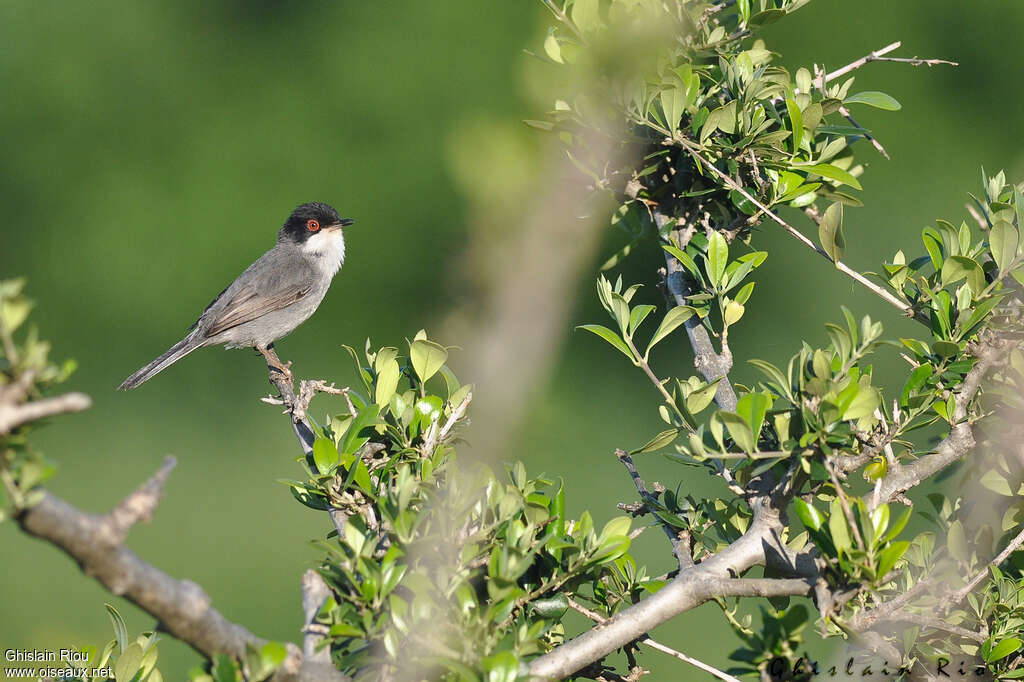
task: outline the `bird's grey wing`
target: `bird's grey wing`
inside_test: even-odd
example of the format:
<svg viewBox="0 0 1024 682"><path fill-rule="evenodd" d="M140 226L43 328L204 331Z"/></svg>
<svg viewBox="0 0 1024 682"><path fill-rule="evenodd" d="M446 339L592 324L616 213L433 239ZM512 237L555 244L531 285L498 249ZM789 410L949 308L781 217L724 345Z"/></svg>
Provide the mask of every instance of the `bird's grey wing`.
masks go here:
<svg viewBox="0 0 1024 682"><path fill-rule="evenodd" d="M205 326L205 335L209 337L254 320L266 314L286 307L300 300L310 293L315 283L315 271L303 258L287 258L284 262L272 262L265 257L255 263L213 301L197 323Z"/></svg>

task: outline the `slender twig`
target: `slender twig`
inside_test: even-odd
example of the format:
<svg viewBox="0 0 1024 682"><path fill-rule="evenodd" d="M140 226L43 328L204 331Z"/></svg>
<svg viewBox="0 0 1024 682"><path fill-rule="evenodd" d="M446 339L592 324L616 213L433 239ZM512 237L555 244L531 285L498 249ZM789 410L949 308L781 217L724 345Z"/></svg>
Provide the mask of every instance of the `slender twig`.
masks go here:
<svg viewBox="0 0 1024 682"><path fill-rule="evenodd" d="M616 449L615 454L617 458L626 468L634 485L645 505L648 512L658 521L669 540L680 569L693 565L689 542L683 542L679 532L676 527L663 520L656 512L656 508L663 506L660 502L647 488L646 484L640 475L631 456L625 451L621 449Z"/></svg>
<svg viewBox="0 0 1024 682"><path fill-rule="evenodd" d="M940 65L960 66L957 62L939 59L923 59L916 56L909 58L883 57L901 46L901 41L896 41L832 72L827 73L824 80L829 81L838 78L871 62L879 61L903 63L915 66L925 65L929 67Z"/></svg>
<svg viewBox="0 0 1024 682"><path fill-rule="evenodd" d="M827 455L822 461L829 475L839 499L841 508L849 526L853 532L858 548L862 551L866 551L866 547L859 530L859 526L854 517L844 490L839 481L834 468Z"/></svg>
<svg viewBox="0 0 1024 682"><path fill-rule="evenodd" d="M648 636L644 636L636 641L648 647L666 654L700 669L725 682L741 682L739 679L697 659L660 643ZM569 597L568 604L574 610L599 624L604 624L608 620L600 614L578 603Z"/></svg>
<svg viewBox="0 0 1024 682"><path fill-rule="evenodd" d="M699 165L709 169L727 184L764 212L771 220L785 229L788 233L806 246L834 264L836 268L884 300L900 310L908 316L913 316L913 308L908 304L855 270L840 261L833 261L830 255L811 240L789 224L750 194L729 176L701 156L696 148L689 140L677 135L673 140L684 148Z"/></svg>
<svg viewBox="0 0 1024 682"><path fill-rule="evenodd" d="M988 578L991 568L1000 566L1009 556L1024 544L1024 529L1014 537L1000 553L982 570L977 573L968 583L958 590L952 593L947 604L950 607L960 603L967 595L979 586L982 582Z"/></svg>
<svg viewBox="0 0 1024 682"><path fill-rule="evenodd" d="M861 129L861 133L872 145L881 154L888 160L890 159L889 154L877 139L858 122L844 105L840 105L837 111L854 126ZM827 98L827 93L825 88L826 76L824 69L815 65L815 69L817 77L818 86L823 98ZM898 42L894 44L898 46Z"/></svg>
<svg viewBox="0 0 1024 682"><path fill-rule="evenodd" d="M978 225L983 232L987 232L990 230L990 226L988 222L978 211L972 203L966 203L965 208Z"/></svg>

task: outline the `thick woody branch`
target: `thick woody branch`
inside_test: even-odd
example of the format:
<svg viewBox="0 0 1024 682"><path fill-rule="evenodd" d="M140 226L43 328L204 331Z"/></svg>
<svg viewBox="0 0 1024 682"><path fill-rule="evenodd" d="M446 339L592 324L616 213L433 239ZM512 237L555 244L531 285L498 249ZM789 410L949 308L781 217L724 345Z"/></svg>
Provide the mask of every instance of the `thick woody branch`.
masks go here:
<svg viewBox="0 0 1024 682"><path fill-rule="evenodd" d="M544 679L562 679L634 640L643 638L647 632L675 617L700 605L716 596L765 592L770 590L764 582L733 579L753 566L767 564L770 556L788 555L788 551L777 538L781 523L779 510L766 495L752 499L753 519L746 533L722 551L689 568L681 571L675 579L655 594L620 612L599 627L588 631L532 662L530 672L533 677ZM810 589L808 580L781 581L778 591L773 588L771 594L808 594Z"/></svg>
<svg viewBox="0 0 1024 682"><path fill-rule="evenodd" d="M242 626L229 621L211 605L211 598L195 582L173 578L123 546L125 536L132 525L151 516L161 496L164 483L175 463L173 458L168 458L158 472L107 515L87 514L47 491L38 503L20 513L16 519L23 531L56 546L77 562L85 574L97 580L113 594L124 597L157 619L160 628L186 643L208 659L220 653L242 660L247 646L261 647L266 641L254 635ZM286 662L273 679L280 681L297 681L301 657L297 647L291 644Z"/></svg>
<svg viewBox="0 0 1024 682"><path fill-rule="evenodd" d="M641 644L698 668L725 682L741 682L737 678L678 650L673 649L658 642L650 637L644 637L638 640ZM568 603L571 608L601 625L607 622L606 618L568 598Z"/></svg>
<svg viewBox="0 0 1024 682"><path fill-rule="evenodd" d="M707 382L720 381L716 390L716 404L723 410L732 411L736 410L737 396L727 376L733 365L732 353L724 345L721 353L716 352L707 330L694 314L684 324L694 356L694 366ZM682 266L677 259L666 252L666 294L675 305L687 305L687 297L694 294ZM669 218L657 211L654 218L660 229ZM672 233L677 235L679 230Z"/></svg>
<svg viewBox="0 0 1024 682"><path fill-rule="evenodd" d="M1000 363L1012 347L1010 343L993 337L988 340L984 348L974 348L978 358L974 366L968 374L955 398L955 406L953 420L955 424L948 435L936 446L935 451L909 464L891 467L887 476L882 480L877 498L882 502L887 502L933 476L971 452L976 445L971 424L968 418L968 407L980 388L982 380L987 372Z"/></svg>

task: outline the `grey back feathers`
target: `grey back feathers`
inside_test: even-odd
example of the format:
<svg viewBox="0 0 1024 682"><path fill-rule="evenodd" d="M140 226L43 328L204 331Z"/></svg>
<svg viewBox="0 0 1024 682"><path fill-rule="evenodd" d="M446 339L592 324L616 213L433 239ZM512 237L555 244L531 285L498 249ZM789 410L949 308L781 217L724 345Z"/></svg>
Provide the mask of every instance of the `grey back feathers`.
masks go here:
<svg viewBox="0 0 1024 682"><path fill-rule="evenodd" d="M165 353L130 376L119 386L119 390L129 390L136 387L197 348L212 345L224 345L229 348L252 346L264 349L278 339L288 334L315 312L344 258L345 248L341 227L353 221L340 218L335 210L326 203L302 204L294 210L279 232L277 244L251 265L210 303L190 330L189 334Z"/></svg>

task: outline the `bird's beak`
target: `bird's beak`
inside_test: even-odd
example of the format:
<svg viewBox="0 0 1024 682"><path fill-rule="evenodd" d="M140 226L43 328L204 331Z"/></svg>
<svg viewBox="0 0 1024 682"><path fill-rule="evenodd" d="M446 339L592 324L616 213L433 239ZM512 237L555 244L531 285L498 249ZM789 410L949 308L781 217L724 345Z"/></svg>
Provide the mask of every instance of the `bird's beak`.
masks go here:
<svg viewBox="0 0 1024 682"><path fill-rule="evenodd" d="M354 220L347 218L341 218L339 222L329 226L324 229L329 230L336 230L354 224Z"/></svg>

